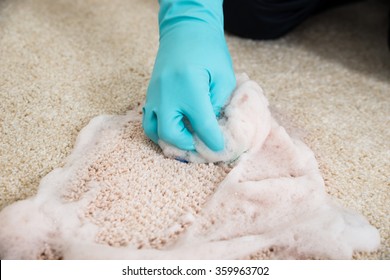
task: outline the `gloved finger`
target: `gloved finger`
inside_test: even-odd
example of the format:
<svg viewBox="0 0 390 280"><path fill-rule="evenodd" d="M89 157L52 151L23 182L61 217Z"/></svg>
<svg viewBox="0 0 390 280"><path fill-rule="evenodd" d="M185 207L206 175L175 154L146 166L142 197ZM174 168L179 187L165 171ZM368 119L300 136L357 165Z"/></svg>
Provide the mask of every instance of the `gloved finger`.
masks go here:
<svg viewBox="0 0 390 280"><path fill-rule="evenodd" d="M236 86L236 79L234 73L230 73L230 75L214 81L212 79L210 87L210 93L211 93L210 97L214 112L215 116L219 116L221 109L226 105L229 100L230 97Z"/></svg>
<svg viewBox="0 0 390 280"><path fill-rule="evenodd" d="M224 139L221 130L219 126L208 94L203 94L199 93L199 98L203 100L198 100L199 104L198 108L201 108L201 111L193 111L186 114L186 115L189 120L194 131L198 136L211 150L216 151L220 151L224 149Z"/></svg>
<svg viewBox="0 0 390 280"><path fill-rule="evenodd" d="M193 137L189 130L186 127L183 121L183 115L178 112L173 113L169 112L161 112L158 117L158 137L162 140L183 150L193 151L195 150L195 146Z"/></svg>
<svg viewBox="0 0 390 280"><path fill-rule="evenodd" d="M152 110L149 110L145 107L143 107L143 122L142 120L143 128L145 133L151 140L157 144L158 144L158 126L157 117L156 113Z"/></svg>

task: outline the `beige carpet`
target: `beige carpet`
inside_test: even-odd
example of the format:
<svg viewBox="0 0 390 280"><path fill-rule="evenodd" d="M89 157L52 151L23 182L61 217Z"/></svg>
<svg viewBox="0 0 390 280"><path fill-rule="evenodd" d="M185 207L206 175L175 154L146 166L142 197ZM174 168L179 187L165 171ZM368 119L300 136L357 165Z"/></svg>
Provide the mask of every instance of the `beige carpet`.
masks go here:
<svg viewBox="0 0 390 280"><path fill-rule="evenodd" d="M34 195L42 177L56 167L61 166L72 148L78 133L92 117L104 113L121 114L143 102L158 43L157 24L157 0L111 1L34 1L0 1L0 112L1 130L0 153L1 159L0 176L1 208L15 201ZM294 134L298 134L314 150L327 185L327 191L344 205L365 215L373 225L379 229L382 239L381 250L371 254L356 254L355 258L390 259L389 139L390 91L390 55L386 45L387 7L384 1L369 1L331 11L311 19L290 35L280 40L269 42L257 42L227 37L237 72L246 72L264 88L274 115ZM175 200L166 201L158 200L155 205L172 205L177 213L188 204L199 207L213 190L211 186L218 182L226 171L214 166L187 166L183 174L211 173L216 176L199 176L208 182L195 182L181 196L187 203L175 205ZM150 230L133 237L135 245L139 240L154 243ZM153 223L157 232L171 222L166 218ZM153 209L161 216L169 207ZM157 220L150 214L142 224ZM157 169L156 181L164 169ZM155 149L156 160L162 158ZM117 194L113 194L108 200L115 199ZM173 193L181 192L170 188Z"/></svg>

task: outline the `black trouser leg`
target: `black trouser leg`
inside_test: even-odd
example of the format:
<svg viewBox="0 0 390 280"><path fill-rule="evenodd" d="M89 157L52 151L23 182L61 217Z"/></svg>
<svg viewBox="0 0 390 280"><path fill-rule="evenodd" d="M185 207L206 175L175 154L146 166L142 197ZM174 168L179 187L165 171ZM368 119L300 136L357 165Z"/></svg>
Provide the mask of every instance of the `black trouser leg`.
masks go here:
<svg viewBox="0 0 390 280"><path fill-rule="evenodd" d="M309 16L332 7L349 2L353 2L353 0L264 0L224 0L224 8L225 28L228 32L242 37L256 39L275 39L289 32L309 17Z"/></svg>

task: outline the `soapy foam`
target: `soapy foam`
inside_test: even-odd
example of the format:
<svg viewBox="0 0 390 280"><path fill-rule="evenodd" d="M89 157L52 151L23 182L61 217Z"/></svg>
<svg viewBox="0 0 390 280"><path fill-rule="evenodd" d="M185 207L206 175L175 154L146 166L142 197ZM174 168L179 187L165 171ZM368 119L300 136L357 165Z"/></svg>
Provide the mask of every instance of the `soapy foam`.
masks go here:
<svg viewBox="0 0 390 280"><path fill-rule="evenodd" d="M185 164L162 156L159 148L152 145L142 134L140 115L135 109L125 116L103 116L95 118L79 135L75 148L66 165L53 171L42 180L38 194L34 197L6 207L0 214L0 258L5 259L206 259L230 259L245 258L260 251L274 248L272 258L351 258L354 251L373 251L379 247L379 233L361 215L351 212L335 202L325 193L323 181L314 156L310 149L302 142L291 138L270 116L267 101L258 86L244 75L238 78L238 87L220 122L227 141L227 149L222 153L212 153L197 139L197 153L188 153L180 151L161 143L163 150L167 155L197 162L212 161L235 162L231 164ZM155 219L160 215L164 215L164 219Z"/></svg>
<svg viewBox="0 0 390 280"><path fill-rule="evenodd" d="M180 150L160 140L159 143L165 155L169 157L182 159L192 162L230 162L236 160L240 155L249 150L262 145L270 130L271 118L270 112L268 109L268 102L264 95L260 86L245 75L237 75L237 88L235 92L232 96L228 106L223 110L222 115L219 121L219 125L225 138L225 149L221 152L214 152L207 147L196 135L194 135L196 152L189 152Z"/></svg>

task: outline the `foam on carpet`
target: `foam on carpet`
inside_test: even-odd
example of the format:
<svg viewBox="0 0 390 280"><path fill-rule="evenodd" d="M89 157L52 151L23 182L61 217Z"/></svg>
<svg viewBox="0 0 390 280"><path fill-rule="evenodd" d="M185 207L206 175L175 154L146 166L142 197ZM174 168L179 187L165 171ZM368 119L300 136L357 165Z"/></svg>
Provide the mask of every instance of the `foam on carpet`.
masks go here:
<svg viewBox="0 0 390 280"><path fill-rule="evenodd" d="M43 178L37 195L33 198L10 205L0 212L0 259L25 259L50 258L61 259L100 258L219 259L235 259L247 257L257 252L278 248L272 255L276 258L323 258L340 259L351 258L354 251L375 251L379 246L380 238L377 230L361 216L345 209L331 200L324 191L324 183L313 154L307 146L298 140L291 139L283 128L272 119L268 107L268 103L259 86L244 74L238 77L236 89L219 122L226 139L226 151L217 153L204 150L204 145L196 144L197 151L190 154L175 150L173 156L196 161L220 161L220 167L188 164L163 158L153 159L161 152L157 149L148 151L149 141L143 136L139 114L135 109L125 116L102 116L94 118L82 131L78 137L75 148L64 167L53 171ZM203 197L195 201L189 196L183 196L182 188L189 190L190 186L216 190L205 202ZM246 150L232 166L233 168L219 184L220 179L229 168L222 159L235 159L242 146ZM164 186L179 189L173 193L166 193ZM167 207L168 201L172 201L183 207ZM172 147L165 147L165 152L172 153ZM149 224L148 220L155 220L157 224ZM108 246L96 246L100 243Z"/></svg>
<svg viewBox="0 0 390 280"><path fill-rule="evenodd" d="M39 181L54 168L65 164L64 160L70 153L78 133L93 117L102 114L121 114L143 102L158 45L157 16L158 4L154 1L131 0L94 1L4 0L0 2L0 119L1 123L0 160L0 208L37 193ZM305 140L316 156L325 181L325 190L343 205L364 215L380 231L381 245L378 251L368 254L355 253L354 258L367 259L390 259L389 143L390 83L390 57L386 44L388 4L384 1L367 1L333 10L312 18L288 36L277 41L257 42L227 36L236 71L245 71L264 88L271 105L272 113L290 134L296 134ZM145 168L154 168L149 178L165 187L153 188L148 196L136 191L141 186L134 183L135 191L123 190L115 193L107 185L101 195L102 203L80 206L91 207L91 221L97 225L113 225L108 232L97 233L96 242L116 246L130 245L139 248L162 248L166 243L174 242L183 229L171 228L172 222L188 212L197 214L229 171L225 167L211 164L187 165L165 158L150 144L141 152L136 139L145 139L141 133L124 146L142 161L142 155L150 153L151 159ZM180 188L161 180L168 167L184 177L201 173L206 175ZM60 198L69 200L69 208L86 191L81 188L72 195ZM48 245L41 258L55 258L61 255ZM270 251L251 255L255 258L272 258ZM79 234L82 239L96 229L87 227ZM126 215L130 216L134 223L121 225L121 219ZM130 204L135 210L130 214L120 212ZM108 208L122 218L110 220ZM121 172L116 168L106 167L107 172ZM46 219L37 212L36 219Z"/></svg>

